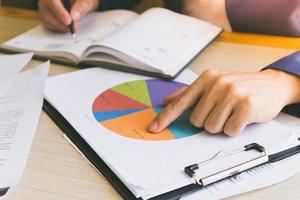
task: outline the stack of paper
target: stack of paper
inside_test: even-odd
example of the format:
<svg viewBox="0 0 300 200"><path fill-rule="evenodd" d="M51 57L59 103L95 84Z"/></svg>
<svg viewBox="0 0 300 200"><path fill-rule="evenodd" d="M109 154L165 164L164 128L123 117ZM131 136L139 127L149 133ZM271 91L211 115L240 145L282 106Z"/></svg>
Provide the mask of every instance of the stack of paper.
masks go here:
<svg viewBox="0 0 300 200"><path fill-rule="evenodd" d="M34 69L23 72L19 72L30 60L33 54L20 54L16 55L1 56L0 59L0 178L0 199L4 199L6 197L13 191L21 177L24 170L34 136L42 106L43 100L43 93L45 85L45 81L48 73L49 63L45 63L39 66Z"/></svg>
<svg viewBox="0 0 300 200"><path fill-rule="evenodd" d="M102 69L89 69L49 78L45 93L46 100L62 114L65 118L123 182L135 196L147 199L158 195L195 182L195 180L184 173L184 168L192 164L207 160L215 155L219 151L239 148L245 145L255 142L265 147L268 154L276 153L286 147L296 146L298 133L284 125L274 120L265 124L250 125L239 137L227 137L223 135L211 135L200 129L194 129L188 122L189 110L164 132L154 135L147 132L147 127L151 121L162 109L161 104L163 96L195 80L196 74L189 70L185 70L174 82L167 82L136 75ZM231 179L224 181L193 194L194 196L184 197L188 199L202 199L200 197L223 198L276 183L285 179L299 172L300 157L295 156L281 162L260 167L241 175L236 179ZM284 173L280 176L273 176L287 167L290 169L288 173ZM211 168L203 170L203 174L210 172ZM229 162L223 162L218 166L226 166ZM263 178L265 181L257 181Z"/></svg>

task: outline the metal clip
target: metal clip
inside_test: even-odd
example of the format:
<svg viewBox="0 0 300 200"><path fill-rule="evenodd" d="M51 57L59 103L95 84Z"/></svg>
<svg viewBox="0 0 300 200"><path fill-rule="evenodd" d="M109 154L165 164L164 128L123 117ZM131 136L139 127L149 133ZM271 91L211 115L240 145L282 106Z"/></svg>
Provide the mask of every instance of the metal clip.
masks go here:
<svg viewBox="0 0 300 200"><path fill-rule="evenodd" d="M228 177L234 176L244 171L252 168L261 164L268 162L268 158L269 159L264 147L256 143L254 143L246 145L242 148L231 150L223 150L217 153L211 158L205 161L188 166L184 168L185 173L192 178L195 179L195 184L202 185L200 186L205 186L210 184L221 180ZM258 157L251 159L238 165L233 166L229 168L202 178L201 179L197 177L196 170L197 170L202 166L216 160L217 159L222 158L245 151L249 151L251 150L255 150L261 154Z"/></svg>

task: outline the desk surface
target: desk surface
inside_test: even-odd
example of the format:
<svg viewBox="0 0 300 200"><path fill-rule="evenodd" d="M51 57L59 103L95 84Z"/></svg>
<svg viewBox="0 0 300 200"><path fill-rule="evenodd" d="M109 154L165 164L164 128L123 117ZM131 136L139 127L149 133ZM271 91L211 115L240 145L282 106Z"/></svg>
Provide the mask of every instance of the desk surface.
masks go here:
<svg viewBox="0 0 300 200"><path fill-rule="evenodd" d="M96 199L115 200L121 198L105 179L100 175L65 141L60 130L50 119L45 113L42 113L40 121L27 166L25 170L24 175L15 194L9 199L20 200L51 200L56 199L79 200L92 200ZM300 49L300 39L294 38L268 36L225 32L191 64L191 68L200 73L206 68L213 67L219 69L236 69L244 71L251 71L256 70L278 58L292 52L296 49ZM0 8L0 43L1 43L39 24L37 12L16 9ZM290 199L300 199L300 194L298 191L300 187L300 173L298 175L280 184L267 188L234 197L229 199L236 200L246 199L250 200L267 199L281 200ZM75 69L64 66L52 64L50 74L51 75L74 71ZM31 61L30 66L36 65L40 61ZM248 62L249 57L256 57L250 62ZM253 45L246 45L244 44L255 44ZM219 59L210 59L213 57Z"/></svg>

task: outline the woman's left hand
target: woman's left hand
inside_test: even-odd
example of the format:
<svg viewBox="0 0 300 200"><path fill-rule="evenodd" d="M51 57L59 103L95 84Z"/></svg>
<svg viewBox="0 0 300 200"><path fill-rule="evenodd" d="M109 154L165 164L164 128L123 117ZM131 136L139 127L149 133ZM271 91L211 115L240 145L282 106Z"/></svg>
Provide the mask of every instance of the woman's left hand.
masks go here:
<svg viewBox="0 0 300 200"><path fill-rule="evenodd" d="M181 90L171 95L165 99L166 107L156 118L149 127L149 132L158 133L168 126L188 108L195 105L195 107L190 117L190 122L196 127L204 127L206 131L214 134L224 132L226 135L233 136L239 133L249 124L257 122L264 122L272 119L277 116L284 106L294 103L300 102L300 78L296 76L280 71L271 69L268 69L263 71L254 73L249 73L229 72L209 70L205 71L190 87Z"/></svg>

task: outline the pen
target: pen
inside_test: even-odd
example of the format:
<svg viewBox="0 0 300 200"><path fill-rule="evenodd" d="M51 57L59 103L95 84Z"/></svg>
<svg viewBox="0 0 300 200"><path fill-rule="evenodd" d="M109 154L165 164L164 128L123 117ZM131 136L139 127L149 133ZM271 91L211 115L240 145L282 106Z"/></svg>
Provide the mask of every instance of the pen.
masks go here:
<svg viewBox="0 0 300 200"><path fill-rule="evenodd" d="M64 5L67 11L70 12L71 10L71 0L64 0ZM69 26L70 33L71 33L74 38L75 36L74 21L72 20Z"/></svg>

